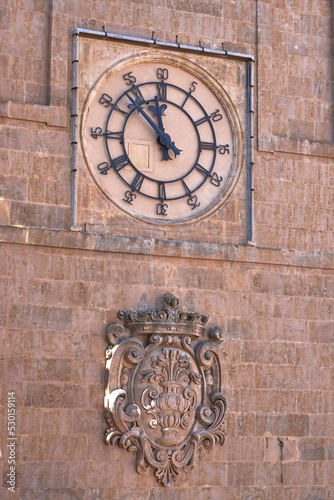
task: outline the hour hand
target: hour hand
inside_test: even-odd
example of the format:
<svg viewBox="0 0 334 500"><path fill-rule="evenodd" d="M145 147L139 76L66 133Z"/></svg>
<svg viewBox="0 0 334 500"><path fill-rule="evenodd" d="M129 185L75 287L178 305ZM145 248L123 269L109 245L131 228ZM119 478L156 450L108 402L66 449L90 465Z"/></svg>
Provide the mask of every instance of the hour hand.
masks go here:
<svg viewBox="0 0 334 500"><path fill-rule="evenodd" d="M158 120L158 124L160 128L164 131L164 128L162 119L162 115L164 115L164 110L168 108L166 104L159 105L158 97L156 95L155 97L155 106L151 104L148 108L153 114L153 116L157 116ZM167 161L171 159L170 155L169 157L168 147L169 146L161 144L160 135L157 140L161 147L162 156L162 160L160 161Z"/></svg>
<svg viewBox="0 0 334 500"><path fill-rule="evenodd" d="M164 115L164 111L167 109L167 105L165 104L159 105L158 97L156 95L155 98L155 105L152 105L148 106L148 109L152 112L153 116L157 116L158 120L158 124L160 128L160 129L164 131L163 121L162 120L162 116L166 116Z"/></svg>
<svg viewBox="0 0 334 500"><path fill-rule="evenodd" d="M165 109L168 109L166 104L159 105L159 101L157 96L155 96L155 105L148 106L148 108L158 120L158 124L159 128L163 131L163 134L158 136L158 142L161 146L161 150L163 155L161 162L162 161L172 160L173 158L169 156L169 150L173 151L175 157L180 154L181 150L176 147L174 142L171 139L169 135L165 133L162 118L162 116L166 116L164 114Z"/></svg>
<svg viewBox="0 0 334 500"><path fill-rule="evenodd" d="M161 147L160 148L160 149L162 153L162 157L161 161L166 161L174 159L169 156L169 151L168 146L165 145L161 143L160 137L158 137L157 141Z"/></svg>

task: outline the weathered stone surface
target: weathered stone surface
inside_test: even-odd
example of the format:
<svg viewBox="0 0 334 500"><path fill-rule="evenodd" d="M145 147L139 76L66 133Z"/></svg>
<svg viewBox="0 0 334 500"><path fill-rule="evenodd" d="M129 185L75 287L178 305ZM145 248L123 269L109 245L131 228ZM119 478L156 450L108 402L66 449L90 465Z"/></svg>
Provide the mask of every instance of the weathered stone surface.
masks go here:
<svg viewBox="0 0 334 500"><path fill-rule="evenodd" d="M90 1L4 0L0 9L0 241L0 273L1 291L0 320L0 375L1 379L0 424L2 443L0 462L0 498L25 500L104 499L177 500L304 499L324 500L334 497L334 393L333 349L334 333L334 165L332 104L333 10L330 1L294 0L202 0ZM222 50L256 55L254 67L254 245L245 245L247 201L245 169L229 202L208 219L181 228L154 226L130 217L109 203L91 178L78 145L77 226L71 228L72 133L70 129L72 74L72 30L76 27L184 44ZM104 420L103 410L106 325L116 321L119 308L155 309L162 294L173 290L187 310L205 312L229 336L221 352L224 362L222 377L227 403L225 446L199 452L199 466L174 487L163 490L151 473L141 477L135 471L135 455L103 444ZM141 51L165 50L151 44L143 46L100 37L80 36L78 115L93 83L114 61ZM187 51L181 54L212 73L233 99L244 130L246 64ZM8 392L15 392L16 428L16 496L8 489ZM180 54L175 44L170 53Z"/></svg>

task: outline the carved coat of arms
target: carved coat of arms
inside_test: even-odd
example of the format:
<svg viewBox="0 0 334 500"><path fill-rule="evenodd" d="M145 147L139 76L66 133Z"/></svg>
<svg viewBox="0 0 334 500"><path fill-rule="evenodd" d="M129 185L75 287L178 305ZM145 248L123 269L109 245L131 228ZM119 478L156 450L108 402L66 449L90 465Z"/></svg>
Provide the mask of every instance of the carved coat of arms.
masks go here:
<svg viewBox="0 0 334 500"><path fill-rule="evenodd" d="M179 301L174 295L166 294L163 298L163 308L159 311L120 310L117 315L123 320L124 327L118 323L110 324L106 330L110 344L106 352L106 384L104 405L107 428L105 434L106 443L137 452L137 472L142 474L153 468L158 481L169 486L175 481L181 470L187 471L195 465L198 449L210 448L225 441L224 419L227 401L222 393L222 369L223 355L221 346L224 336L218 328L212 328L206 334L205 329L209 317L200 313L184 312L179 306Z"/></svg>

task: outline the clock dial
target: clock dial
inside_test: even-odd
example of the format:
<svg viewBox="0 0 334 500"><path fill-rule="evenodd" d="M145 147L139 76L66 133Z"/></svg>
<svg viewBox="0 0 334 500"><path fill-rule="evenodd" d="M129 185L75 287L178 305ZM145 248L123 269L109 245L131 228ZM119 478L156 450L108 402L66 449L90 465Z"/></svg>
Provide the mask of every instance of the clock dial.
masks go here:
<svg viewBox="0 0 334 500"><path fill-rule="evenodd" d="M175 224L195 221L210 214L226 202L236 183L241 169L243 156L240 124L232 103L223 89L214 79L200 68L186 60L165 55L147 54L130 58L115 65L99 80L92 90L84 108L82 124L82 139L85 157L93 178L106 195L120 208L132 215L150 222Z"/></svg>

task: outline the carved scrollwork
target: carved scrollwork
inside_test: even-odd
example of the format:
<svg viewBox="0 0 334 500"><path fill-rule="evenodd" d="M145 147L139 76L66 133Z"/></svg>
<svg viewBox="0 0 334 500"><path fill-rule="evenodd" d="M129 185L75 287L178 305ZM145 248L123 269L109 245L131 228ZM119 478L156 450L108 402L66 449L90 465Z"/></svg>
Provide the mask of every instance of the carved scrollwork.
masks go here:
<svg viewBox="0 0 334 500"><path fill-rule="evenodd" d="M209 339L220 344L225 341L226 341L227 335L227 333L219 328L217 327L213 327L210 331L209 335Z"/></svg>
<svg viewBox="0 0 334 500"><path fill-rule="evenodd" d="M222 334L218 328L211 329L207 341L192 332L204 332L204 326L208 320L208 316L197 313L184 312L180 309L178 299L170 293L163 296L163 309L159 311L120 311L118 315L132 334L127 335L121 325L113 324L108 327L109 346L107 351L106 372L107 376L105 400L105 416L108 427L105 434L105 442L137 453L137 472L142 474L153 468L158 481L165 485L172 485L182 470L190 470L195 464L198 450L202 448L210 448L216 444L223 444L225 440L224 418L226 410L226 400L222 392L222 368L223 358L220 346ZM145 330L145 338L139 335Z"/></svg>
<svg viewBox="0 0 334 500"><path fill-rule="evenodd" d="M125 332L124 327L118 323L112 323L107 326L107 327L106 331L109 341L112 346L116 344L120 338L127 334L125 334Z"/></svg>
<svg viewBox="0 0 334 500"><path fill-rule="evenodd" d="M158 422L159 418L158 414L155 408L156 404L155 401L160 395L160 393L156 387L150 386L145 389L142 394L141 399L142 407L146 410L148 414L152 415L152 418L149 423L150 427L155 428L158 426Z"/></svg>

